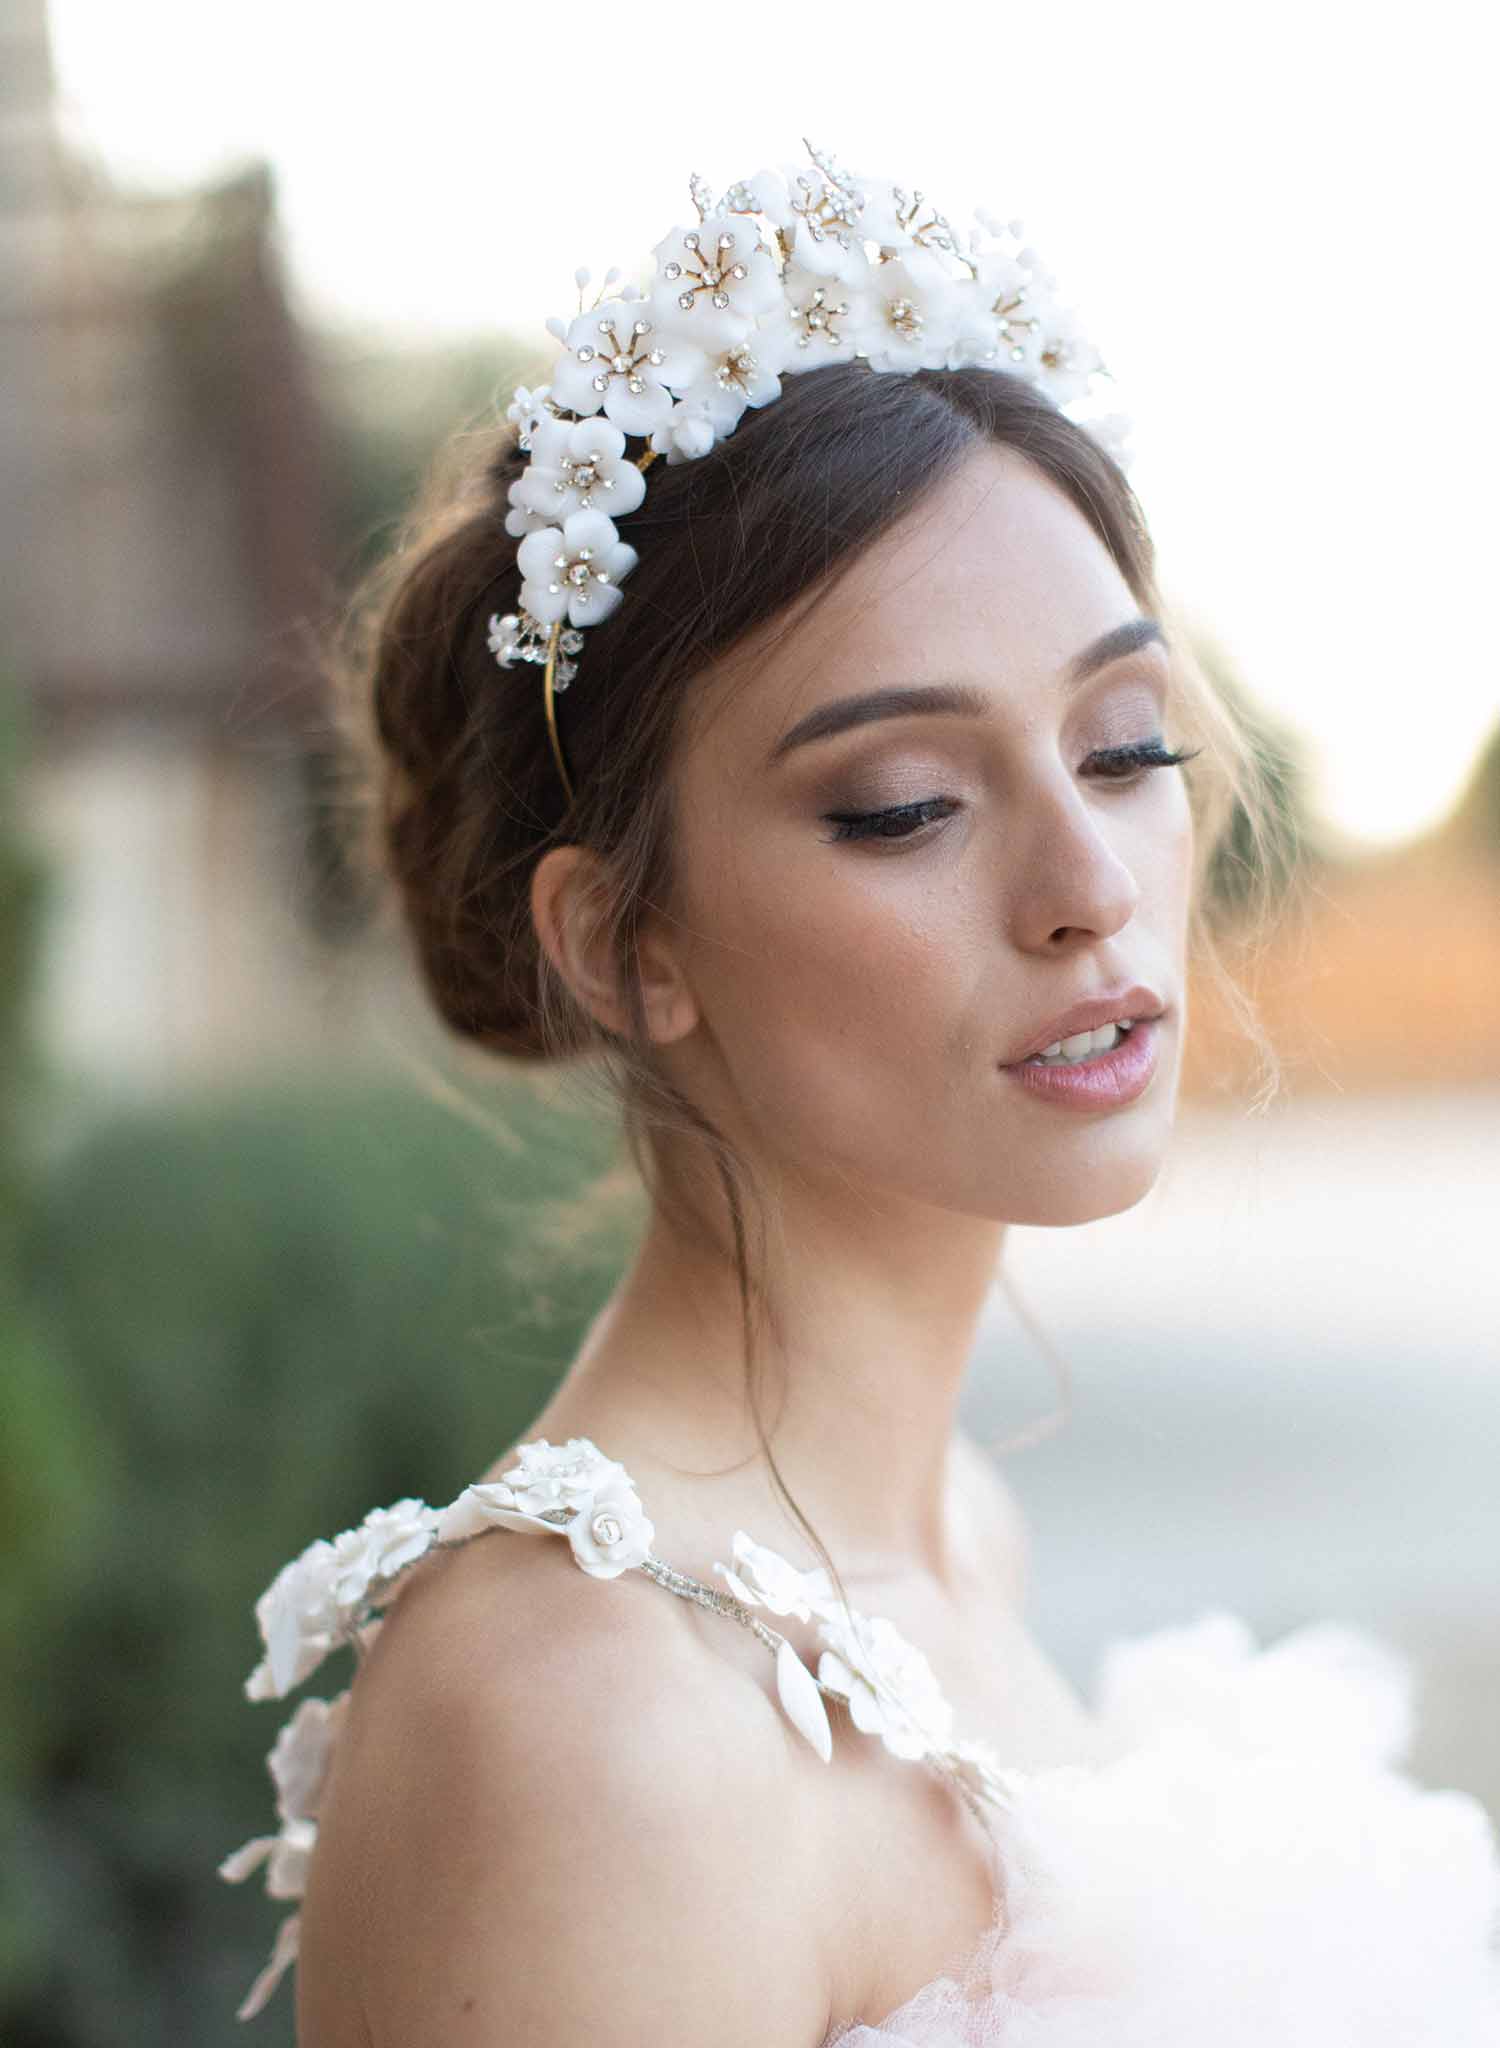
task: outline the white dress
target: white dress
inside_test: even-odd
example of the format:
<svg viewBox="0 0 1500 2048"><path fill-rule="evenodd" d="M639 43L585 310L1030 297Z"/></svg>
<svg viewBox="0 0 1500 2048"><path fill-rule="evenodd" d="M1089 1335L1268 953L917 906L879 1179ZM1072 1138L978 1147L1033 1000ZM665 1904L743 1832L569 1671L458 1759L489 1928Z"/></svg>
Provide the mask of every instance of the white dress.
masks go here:
<svg viewBox="0 0 1500 2048"><path fill-rule="evenodd" d="M584 1438L554 1447L543 1438L518 1446L500 1482L469 1487L443 1511L406 1499L293 1559L255 1605L265 1656L245 1685L249 1698L283 1697L344 1642L363 1656L384 1606L424 1554L499 1527L565 1536L581 1569L603 1580L634 1570L752 1630L775 1653L778 1694L793 1731L837 1767L825 1698L841 1700L858 1736L880 1739L895 1760L938 1771L988 1825L993 1854L995 1917L959 1975L936 1978L895 2012L835 2028L822 2048L1372 2048L1500 2048L1500 1853L1492 1820L1470 1794L1422 1788L1399 1769L1412 1735L1412 1672L1393 1649L1338 1621L1313 1622L1262 1648L1236 1616L1221 1612L1110 1644L1101 1655L1094 1697L1108 1762L1011 1769L983 1739L959 1733L928 1661L886 1621L842 1610L823 1571L803 1572L739 1531L717 1588L675 1571L651 1553L655 1533L625 1469ZM245 1845L219 1867L232 1882L264 1864L271 1896L299 1900L316 1840L317 1802L347 1694L301 1702L270 1755L280 1830ZM271 1959L238 2011L258 2012L296 1954L298 1914L284 1918ZM767 1616L816 1619L823 1648L815 1676Z"/></svg>

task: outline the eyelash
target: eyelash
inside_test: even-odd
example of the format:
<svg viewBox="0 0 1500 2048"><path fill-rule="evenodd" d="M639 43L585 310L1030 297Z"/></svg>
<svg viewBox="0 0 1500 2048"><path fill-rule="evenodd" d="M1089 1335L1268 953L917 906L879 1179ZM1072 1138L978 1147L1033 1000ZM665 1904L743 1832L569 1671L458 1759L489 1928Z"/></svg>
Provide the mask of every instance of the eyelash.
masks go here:
<svg viewBox="0 0 1500 2048"><path fill-rule="evenodd" d="M837 827L829 843L866 839L899 840L913 838L915 830L959 807L947 798L933 798L869 813L834 812L824 814L825 820ZM1194 758L1200 749L1169 751L1158 738L1149 742L1098 750L1088 757L1088 762L1109 764L1094 771L1105 780L1124 783L1136 781L1151 770L1181 765ZM889 823L911 821L914 831L891 832L881 828Z"/></svg>

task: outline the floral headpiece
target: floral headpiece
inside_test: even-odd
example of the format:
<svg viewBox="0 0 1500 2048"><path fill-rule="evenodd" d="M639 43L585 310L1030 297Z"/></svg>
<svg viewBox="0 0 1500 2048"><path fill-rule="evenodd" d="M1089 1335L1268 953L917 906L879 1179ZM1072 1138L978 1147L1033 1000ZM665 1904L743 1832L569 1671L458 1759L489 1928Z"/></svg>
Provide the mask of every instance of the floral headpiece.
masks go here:
<svg viewBox="0 0 1500 2048"><path fill-rule="evenodd" d="M674 229L655 247L656 277L645 293L609 272L592 306L581 304L590 273L576 272L581 308L571 322L547 322L562 347L547 386L517 389L507 411L531 460L510 490L506 529L519 539L520 610L489 618L489 645L500 665L541 664L548 732L569 802L574 795L557 729L555 696L573 681L587 628L612 615L638 554L614 525L643 502L649 465L699 459L734 430L746 410L778 399L785 376L856 358L877 372L991 366L1026 378L1067 410L1088 399L1103 367L1016 223L980 211L965 238L917 190L849 173L808 144L812 169L763 170L717 198L695 173L689 182L697 225ZM1121 458L1124 422L1111 414L1082 420ZM629 454L630 439L646 439L646 449Z"/></svg>

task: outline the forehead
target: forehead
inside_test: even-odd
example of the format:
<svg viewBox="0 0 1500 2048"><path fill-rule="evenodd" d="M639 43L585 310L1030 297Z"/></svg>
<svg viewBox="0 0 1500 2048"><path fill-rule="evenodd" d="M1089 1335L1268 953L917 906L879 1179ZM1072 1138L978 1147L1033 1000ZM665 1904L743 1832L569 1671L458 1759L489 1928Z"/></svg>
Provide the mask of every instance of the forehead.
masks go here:
<svg viewBox="0 0 1500 2048"><path fill-rule="evenodd" d="M780 618L750 636L720 665L719 688L709 689L702 737L710 752L729 748L742 775L748 760L763 761L780 734L818 704L856 689L901 682L967 681L1019 702L1037 689L1053 686L1082 648L1141 609L1097 533L1065 493L1013 450L985 446L866 550L829 587L810 592Z"/></svg>

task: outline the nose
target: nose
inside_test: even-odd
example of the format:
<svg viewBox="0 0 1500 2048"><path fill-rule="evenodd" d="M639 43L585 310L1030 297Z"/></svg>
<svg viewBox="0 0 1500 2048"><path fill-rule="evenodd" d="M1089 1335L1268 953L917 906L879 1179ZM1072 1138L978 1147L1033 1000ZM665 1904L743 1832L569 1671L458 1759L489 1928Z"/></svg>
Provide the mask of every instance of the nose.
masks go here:
<svg viewBox="0 0 1500 2048"><path fill-rule="evenodd" d="M1132 918L1142 895L1134 873L1110 840L1107 822L1069 778L1038 794L1026 841L1010 871L1013 937L1020 948L1054 955L1113 936Z"/></svg>

